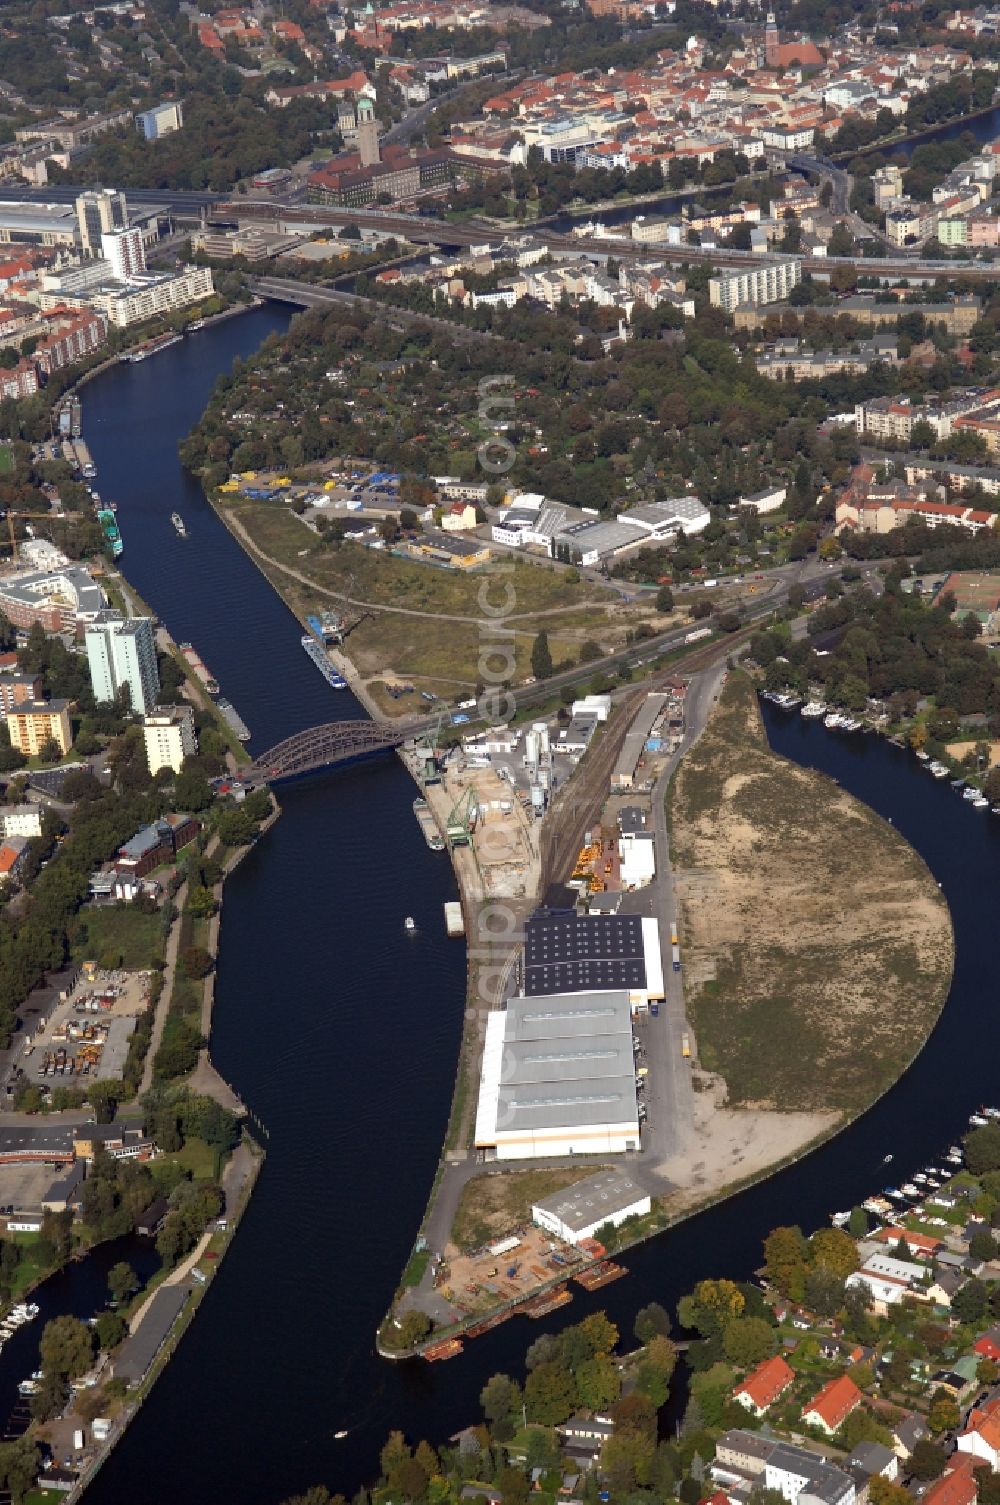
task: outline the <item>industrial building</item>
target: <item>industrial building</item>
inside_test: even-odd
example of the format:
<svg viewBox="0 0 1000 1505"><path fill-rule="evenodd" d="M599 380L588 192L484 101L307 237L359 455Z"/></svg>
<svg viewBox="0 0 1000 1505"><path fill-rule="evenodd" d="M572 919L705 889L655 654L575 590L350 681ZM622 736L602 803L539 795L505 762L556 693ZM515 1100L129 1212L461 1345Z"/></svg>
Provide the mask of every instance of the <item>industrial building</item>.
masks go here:
<svg viewBox="0 0 1000 1505"><path fill-rule="evenodd" d="M476 1146L503 1160L574 1154L610 1154L639 1149L640 1140L629 991L622 987L610 991L551 993L543 997L510 998L505 1009L492 1012L488 1018L476 1124Z"/></svg>
<svg viewBox="0 0 1000 1505"><path fill-rule="evenodd" d="M611 777L611 791L626 791L634 786L640 760L652 735L654 727L666 710L671 696L665 693L650 693L640 707L624 739L620 753Z"/></svg>
<svg viewBox="0 0 1000 1505"><path fill-rule="evenodd" d="M629 1176L618 1170L604 1170L542 1200L532 1206L532 1221L567 1243L577 1245L593 1237L599 1228L608 1224L618 1227L629 1218L645 1216L651 1209L651 1198Z"/></svg>
<svg viewBox="0 0 1000 1505"><path fill-rule="evenodd" d="M624 990L634 1013L644 1011L650 1002L664 999L663 969L657 920L633 914L582 914L538 910L526 921L524 951L524 989L532 997L593 990Z"/></svg>
<svg viewBox="0 0 1000 1505"><path fill-rule="evenodd" d="M113 702L124 688L128 688L130 710L144 717L155 708L160 689L152 618L138 617L126 620L117 612L108 611L100 614L86 629L85 637L92 687L95 699L99 704Z"/></svg>

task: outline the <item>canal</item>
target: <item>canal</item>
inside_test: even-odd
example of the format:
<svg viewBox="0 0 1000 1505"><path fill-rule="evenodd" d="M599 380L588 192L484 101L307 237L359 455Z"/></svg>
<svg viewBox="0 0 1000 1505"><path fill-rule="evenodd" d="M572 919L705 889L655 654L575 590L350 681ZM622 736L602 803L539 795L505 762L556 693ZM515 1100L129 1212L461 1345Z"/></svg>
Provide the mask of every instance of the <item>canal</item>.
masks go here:
<svg viewBox="0 0 1000 1505"><path fill-rule="evenodd" d="M1000 957L992 897L1000 852L1000 823L971 810L901 753L872 738L840 738L767 708L768 733L779 752L827 772L893 822L926 858L951 903L959 949L954 988L931 1046L894 1090L856 1126L804 1162L629 1254L630 1277L542 1322L513 1321L476 1341L448 1365L386 1364L374 1356L374 1336L419 1223L443 1136L461 1027L464 992L464 949L444 936L442 905L455 891L447 856L428 852L411 812L414 788L391 756L282 789L283 815L226 886L213 1045L218 1065L270 1130L269 1157L235 1242L179 1350L90 1492L95 1505L174 1505L179 1482L190 1505L238 1497L244 1505L271 1505L317 1481L350 1494L377 1473L378 1453L391 1427L439 1443L476 1416L478 1391L496 1370L520 1371L525 1346L539 1333L603 1307L629 1332L637 1307L654 1298L669 1306L703 1274L745 1276L758 1262L763 1237L778 1222L799 1221L808 1229L885 1185L884 1154L895 1153L892 1178L902 1179L957 1137L973 1107L994 1097L1000 1015L991 1006ZM300 628L179 467L175 445L197 419L215 378L288 322L284 310L266 308L205 331L137 366L115 368L84 389L84 433L97 462L101 494L118 502L126 573L179 640L192 640L251 729L257 751L306 725L359 712L349 696L331 691L300 649ZM190 537L178 539L168 521L173 509L185 517ZM419 922L416 938L402 932L407 912Z"/></svg>

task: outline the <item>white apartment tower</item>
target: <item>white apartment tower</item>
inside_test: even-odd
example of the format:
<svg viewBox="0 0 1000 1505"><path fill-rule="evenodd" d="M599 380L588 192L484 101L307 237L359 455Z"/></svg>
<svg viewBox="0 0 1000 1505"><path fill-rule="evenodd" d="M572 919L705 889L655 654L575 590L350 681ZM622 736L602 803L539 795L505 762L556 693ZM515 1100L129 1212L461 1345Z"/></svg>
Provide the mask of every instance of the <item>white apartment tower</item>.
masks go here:
<svg viewBox="0 0 1000 1505"><path fill-rule="evenodd" d="M113 278L117 281L128 282L142 275L146 269L145 250L141 228L133 227L101 234L101 249L103 257L109 262Z"/></svg>
<svg viewBox="0 0 1000 1505"><path fill-rule="evenodd" d="M194 727L193 710L188 706L176 706L160 709L144 718L143 727L146 753L150 774L155 775L162 767L169 767L175 774L179 772L185 758L197 753L197 742Z"/></svg>
<svg viewBox="0 0 1000 1505"><path fill-rule="evenodd" d="M159 681L152 619L142 617L125 620L118 612L101 612L86 628L85 639L93 692L96 702L113 702L124 685L129 687L131 712L144 716L155 710L159 687Z"/></svg>

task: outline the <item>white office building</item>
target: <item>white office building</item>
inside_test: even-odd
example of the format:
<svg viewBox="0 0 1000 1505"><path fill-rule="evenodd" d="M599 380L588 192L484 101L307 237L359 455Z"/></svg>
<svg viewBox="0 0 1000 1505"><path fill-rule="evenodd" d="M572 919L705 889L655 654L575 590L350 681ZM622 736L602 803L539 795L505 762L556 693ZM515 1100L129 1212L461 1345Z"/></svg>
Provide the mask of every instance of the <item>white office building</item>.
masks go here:
<svg viewBox="0 0 1000 1505"><path fill-rule="evenodd" d="M651 1197L623 1172L618 1170L604 1170L544 1199L532 1206L532 1222L564 1241L576 1245L594 1237L598 1229L609 1224L618 1227L629 1218L645 1216L651 1209Z"/></svg>
<svg viewBox="0 0 1000 1505"><path fill-rule="evenodd" d="M143 727L146 755L150 773L154 776L162 767L169 767L174 773L178 773L186 757L194 755L197 751L193 712L190 706L175 706L161 709L144 717Z"/></svg>
<svg viewBox="0 0 1000 1505"><path fill-rule="evenodd" d="M103 612L86 629L85 638L93 692L96 702L113 702L124 686L129 686L131 711L144 716L154 710L159 692L159 681L152 619L143 617L126 620L115 612Z"/></svg>

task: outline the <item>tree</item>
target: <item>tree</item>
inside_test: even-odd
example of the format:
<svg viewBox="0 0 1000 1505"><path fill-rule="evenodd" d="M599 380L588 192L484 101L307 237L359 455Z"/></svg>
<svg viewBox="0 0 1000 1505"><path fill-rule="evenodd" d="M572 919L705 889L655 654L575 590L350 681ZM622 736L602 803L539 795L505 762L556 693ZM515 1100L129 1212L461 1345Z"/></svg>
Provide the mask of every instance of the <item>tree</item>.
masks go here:
<svg viewBox="0 0 1000 1505"><path fill-rule="evenodd" d="M988 1290L984 1283L976 1279L968 1280L956 1293L952 1300L951 1308L952 1314L965 1324L972 1324L977 1322L985 1315L988 1304Z"/></svg>
<svg viewBox="0 0 1000 1505"><path fill-rule="evenodd" d="M617 1400L621 1391L621 1379L614 1361L604 1352L578 1366L575 1377L580 1405L592 1411L602 1411Z"/></svg>
<svg viewBox="0 0 1000 1505"><path fill-rule="evenodd" d="M224 810L220 813L216 827L220 839L228 846L236 847L248 845L257 833L257 823L243 805Z"/></svg>
<svg viewBox="0 0 1000 1505"><path fill-rule="evenodd" d="M397 1331L400 1347L409 1348L423 1341L429 1334L431 1330L431 1320L427 1313L415 1309L406 1312L400 1321Z"/></svg>
<svg viewBox="0 0 1000 1505"><path fill-rule="evenodd" d="M671 1330L671 1322L668 1312L658 1302L651 1302L637 1312L633 1327L634 1336L642 1345L647 1345L657 1336L668 1337Z"/></svg>
<svg viewBox="0 0 1000 1505"><path fill-rule="evenodd" d="M62 1316L51 1320L44 1327L40 1344L40 1353L43 1369L47 1375L53 1375L65 1380L78 1378L88 1370L93 1360L93 1336L91 1330L85 1323L71 1316Z"/></svg>
<svg viewBox="0 0 1000 1505"><path fill-rule="evenodd" d="M809 1252L814 1265L828 1270L844 1280L858 1268L859 1260L855 1241L846 1231L832 1227L822 1229L813 1236L809 1244Z"/></svg>
<svg viewBox="0 0 1000 1505"><path fill-rule="evenodd" d="M603 1312L597 1312L586 1318L576 1325L576 1329L585 1339L591 1354L595 1356L612 1353L619 1341L619 1330Z"/></svg>
<svg viewBox="0 0 1000 1505"><path fill-rule="evenodd" d="M108 1352L119 1345L124 1339L128 1331L127 1323L118 1311L106 1311L99 1314L95 1326L99 1346L102 1351Z"/></svg>
<svg viewBox="0 0 1000 1505"><path fill-rule="evenodd" d="M991 1123L982 1127L974 1129L966 1136L964 1141L966 1161L969 1170L975 1175L1000 1169L1000 1123Z"/></svg>
<svg viewBox="0 0 1000 1505"><path fill-rule="evenodd" d="M938 1434L953 1430L960 1424L960 1410L954 1398L944 1388L938 1388L932 1397L927 1415L928 1426L932 1432Z"/></svg>
<svg viewBox="0 0 1000 1505"><path fill-rule="evenodd" d="M882 1475L874 1475L869 1482L869 1497L870 1505L912 1505L912 1498L908 1491L901 1486L890 1481Z"/></svg>
<svg viewBox="0 0 1000 1505"><path fill-rule="evenodd" d="M998 1251L997 1243L989 1229L985 1228L977 1228L972 1234L969 1241L969 1252L973 1258L987 1262L995 1258Z"/></svg>
<svg viewBox="0 0 1000 1505"><path fill-rule="evenodd" d="M134 1270L126 1261L120 1261L113 1266L109 1272L108 1279L108 1287L112 1301L117 1304L124 1302L128 1297L139 1288L139 1283Z"/></svg>
<svg viewBox="0 0 1000 1505"><path fill-rule="evenodd" d="M663 585L658 589L655 600L657 613L663 614L667 614L673 611L674 607L674 598L673 593L669 586Z"/></svg>
<svg viewBox="0 0 1000 1505"><path fill-rule="evenodd" d="M531 652L531 666L533 676L537 679L544 679L551 676L553 667L546 631L544 629L539 632L534 641Z"/></svg>
<svg viewBox="0 0 1000 1505"><path fill-rule="evenodd" d="M181 965L184 972L187 977L195 980L202 979L210 973L214 964L211 953L204 947L196 945L186 947L181 956Z"/></svg>
<svg viewBox="0 0 1000 1505"><path fill-rule="evenodd" d="M547 1363L538 1366L529 1374L525 1384L524 1399L528 1419L546 1426L555 1426L566 1420L574 1409L577 1401L576 1383L569 1370L556 1363Z"/></svg>
<svg viewBox="0 0 1000 1505"><path fill-rule="evenodd" d="M489 1423L494 1423L502 1419L507 1419L516 1410L520 1408L521 1400L520 1387L507 1375L499 1373L491 1377L481 1392L480 1399L484 1415Z"/></svg>
<svg viewBox="0 0 1000 1505"><path fill-rule="evenodd" d="M756 1317L745 1317L732 1320L725 1327L723 1338L724 1354L729 1361L744 1369L752 1368L774 1353L776 1345L775 1329L764 1319Z"/></svg>
<svg viewBox="0 0 1000 1505"><path fill-rule="evenodd" d="M175 800L178 808L186 811L197 812L208 808L212 802L213 794L205 776L200 769L190 767L185 765L177 776L175 783Z"/></svg>
<svg viewBox="0 0 1000 1505"><path fill-rule="evenodd" d="M848 1223L848 1232L853 1239L861 1239L866 1237L869 1231L869 1216L863 1207L857 1206L852 1209Z"/></svg>
<svg viewBox="0 0 1000 1505"><path fill-rule="evenodd" d="M500 1471L497 1480L497 1486L505 1505L526 1505L529 1497L529 1483L525 1473L509 1465L505 1465Z"/></svg>
<svg viewBox="0 0 1000 1505"><path fill-rule="evenodd" d="M767 1278L774 1283L783 1296L801 1300L808 1257L808 1246L800 1228L796 1226L777 1227L765 1239L764 1249Z"/></svg>
<svg viewBox="0 0 1000 1505"><path fill-rule="evenodd" d="M910 1473L920 1480L930 1481L938 1478L943 1472L946 1460L944 1447L926 1439L916 1443L908 1463Z"/></svg>
<svg viewBox="0 0 1000 1505"><path fill-rule="evenodd" d="M0 1444L0 1478L10 1492L14 1505L19 1505L34 1486L40 1468L40 1455L36 1444L29 1437L25 1436L13 1441Z"/></svg>

